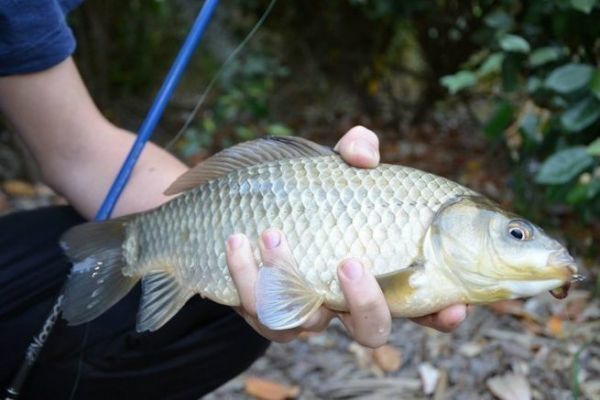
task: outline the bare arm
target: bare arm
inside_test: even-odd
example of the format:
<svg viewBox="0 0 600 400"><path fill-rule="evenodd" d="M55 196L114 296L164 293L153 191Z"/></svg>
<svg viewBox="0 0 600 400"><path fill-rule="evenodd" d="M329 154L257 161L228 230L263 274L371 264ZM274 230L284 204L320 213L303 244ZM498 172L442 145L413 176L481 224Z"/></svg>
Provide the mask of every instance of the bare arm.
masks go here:
<svg viewBox="0 0 600 400"><path fill-rule="evenodd" d="M59 64L42 72L0 78L0 109L24 139L40 167L44 180L55 190L65 196L72 205L87 218L92 218L118 171L134 139L134 135L113 125L103 117L93 102L71 57ZM161 193L186 169L185 165L167 152L150 143L144 151L115 210L115 216L143 210L156 206L169 199Z"/></svg>

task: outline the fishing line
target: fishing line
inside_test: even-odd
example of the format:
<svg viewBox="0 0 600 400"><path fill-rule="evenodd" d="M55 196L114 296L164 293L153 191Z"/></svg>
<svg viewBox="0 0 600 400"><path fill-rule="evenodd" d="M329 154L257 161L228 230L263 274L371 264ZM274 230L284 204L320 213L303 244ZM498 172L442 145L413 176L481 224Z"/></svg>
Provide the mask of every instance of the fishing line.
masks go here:
<svg viewBox="0 0 600 400"><path fill-rule="evenodd" d="M251 30L235 49L233 50L217 71L205 89L181 128L170 141L166 144L165 149L170 150L186 131L195 118L199 110L216 83L226 68L237 56L262 26L278 0L271 0L269 4L257 22Z"/></svg>
<svg viewBox="0 0 600 400"><path fill-rule="evenodd" d="M77 372L76 370L75 380L73 384L69 398L69 400L73 400L77 391L78 385L80 381L81 377L81 373L83 366L83 359L85 347L87 343L89 333L90 323L87 323L85 327L83 338L81 344L79 358L77 366Z"/></svg>

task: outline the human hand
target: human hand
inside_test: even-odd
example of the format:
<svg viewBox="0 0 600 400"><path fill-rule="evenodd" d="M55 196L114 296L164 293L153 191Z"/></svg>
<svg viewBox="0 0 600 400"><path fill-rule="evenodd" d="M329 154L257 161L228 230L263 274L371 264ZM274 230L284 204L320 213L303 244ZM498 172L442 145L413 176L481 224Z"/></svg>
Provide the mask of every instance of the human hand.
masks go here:
<svg viewBox="0 0 600 400"><path fill-rule="evenodd" d="M227 261L230 273L240 296L241 305L237 310L256 331L270 340L280 342L290 341L303 331L320 331L326 328L332 318L336 316L340 319L348 331L358 343L368 347L377 347L383 345L388 339L391 328L391 316L383 294L373 275L356 260L348 259L341 263L337 271L339 282L349 310L349 313L335 313L322 306L308 318L300 327L278 331L271 330L261 324L256 315L255 285L258 273L258 269L249 241L244 235L234 234L227 240ZM377 136L371 131L358 125L347 132L334 148L346 162L354 166L364 168L373 168L379 164L379 144ZM447 332L455 328L466 317L466 306L456 305L434 314L415 319L417 323ZM285 238L279 230L269 229L262 234L259 246L263 259L276 260L291 260L292 256Z"/></svg>

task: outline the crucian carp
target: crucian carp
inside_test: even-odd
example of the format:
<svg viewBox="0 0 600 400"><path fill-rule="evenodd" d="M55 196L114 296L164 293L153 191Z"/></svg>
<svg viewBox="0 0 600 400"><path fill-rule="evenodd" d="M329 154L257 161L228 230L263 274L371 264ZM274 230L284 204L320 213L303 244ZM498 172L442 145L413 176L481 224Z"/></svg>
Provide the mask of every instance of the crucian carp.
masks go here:
<svg viewBox="0 0 600 400"><path fill-rule="evenodd" d="M103 222L91 222L73 228L63 236L61 243L73 265L64 293L63 316L71 324L81 324L94 319L116 303L141 279L143 293L137 318L137 331L156 330L172 318L191 297L197 294L224 305L239 306L239 297L226 266L225 241L233 233L245 233L253 244L262 231L270 227L279 228L288 237L294 260L288 265L280 265L265 259L259 271L256 289L258 318L269 328L279 330L299 326L321 305L340 312L347 309L336 275L337 264L348 255L361 260L377 278L394 317L416 317L435 312L455 303L481 304L534 295L549 290L557 297L564 297L577 269L575 262L563 245L551 238L538 226L501 208L476 192L444 178L408 167L384 164L370 170L350 167L332 150L304 139L288 137L258 139L223 150L182 175L164 193L181 194L156 209Z"/></svg>

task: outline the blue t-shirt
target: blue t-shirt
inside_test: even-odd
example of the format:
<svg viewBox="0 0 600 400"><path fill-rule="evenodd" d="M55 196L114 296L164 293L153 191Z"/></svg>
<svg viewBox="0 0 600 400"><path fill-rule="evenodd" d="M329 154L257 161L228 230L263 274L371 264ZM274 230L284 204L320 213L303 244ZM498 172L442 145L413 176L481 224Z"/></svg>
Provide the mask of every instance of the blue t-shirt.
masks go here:
<svg viewBox="0 0 600 400"><path fill-rule="evenodd" d="M82 2L84 0L0 0L0 76L40 71L52 67L65 59L72 54L75 48L75 40L72 32L66 22L66 14Z"/></svg>

